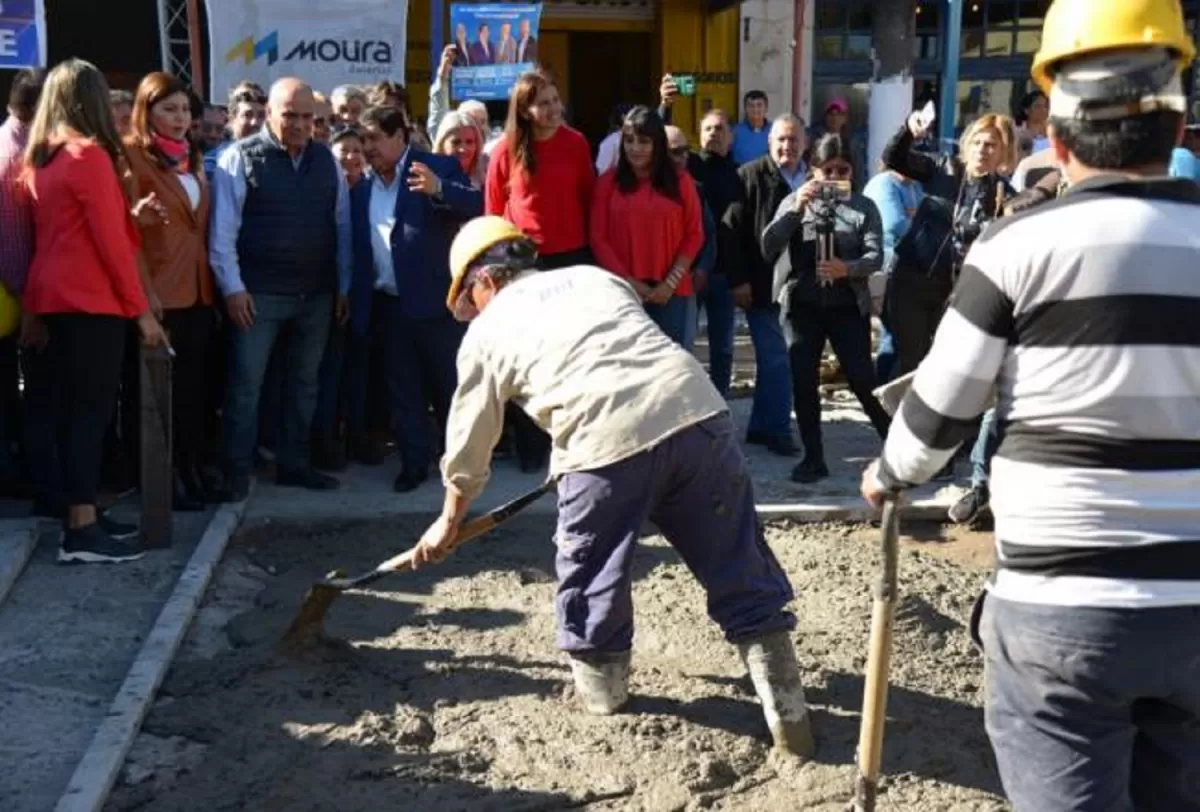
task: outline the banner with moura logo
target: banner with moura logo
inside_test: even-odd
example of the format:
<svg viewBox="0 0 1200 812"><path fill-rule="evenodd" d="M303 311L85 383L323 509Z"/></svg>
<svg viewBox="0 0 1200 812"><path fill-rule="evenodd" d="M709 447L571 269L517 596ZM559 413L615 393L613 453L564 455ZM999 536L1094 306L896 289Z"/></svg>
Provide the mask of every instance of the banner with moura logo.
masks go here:
<svg viewBox="0 0 1200 812"><path fill-rule="evenodd" d="M455 100L472 99L489 100L506 99L519 74L533 69L538 61L537 49L539 22L542 4L482 4L452 3L450 20L455 48L455 61L451 76L452 96Z"/></svg>
<svg viewBox="0 0 1200 812"><path fill-rule="evenodd" d="M206 0L210 34L210 96L219 103L237 83L248 79L268 88L273 81L283 77L298 77L326 94L341 84L366 85L389 79L404 84L407 29L407 0Z"/></svg>

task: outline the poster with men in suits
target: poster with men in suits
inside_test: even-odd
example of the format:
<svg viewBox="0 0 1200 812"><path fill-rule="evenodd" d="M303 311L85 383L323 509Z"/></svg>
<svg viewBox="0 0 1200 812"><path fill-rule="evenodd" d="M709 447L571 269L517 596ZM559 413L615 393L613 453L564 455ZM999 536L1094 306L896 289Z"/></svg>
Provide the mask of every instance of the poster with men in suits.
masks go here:
<svg viewBox="0 0 1200 812"><path fill-rule="evenodd" d="M454 37L455 61L451 76L452 98L456 100L474 99L485 100L506 99L513 84L521 73L532 69L538 61L537 40L542 4L482 4L452 3L450 21Z"/></svg>

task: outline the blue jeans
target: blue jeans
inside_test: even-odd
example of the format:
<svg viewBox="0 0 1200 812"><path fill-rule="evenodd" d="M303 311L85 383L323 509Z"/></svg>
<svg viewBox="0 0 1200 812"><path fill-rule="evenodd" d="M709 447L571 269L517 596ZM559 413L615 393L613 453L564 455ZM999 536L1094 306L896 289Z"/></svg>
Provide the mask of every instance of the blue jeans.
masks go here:
<svg viewBox="0 0 1200 812"><path fill-rule="evenodd" d="M667 336L683 347L691 349L687 341L689 333L694 343L695 331L695 310L694 297L675 295L665 304L661 305L646 303L644 307L645 311ZM693 323L689 331L689 315Z"/></svg>
<svg viewBox="0 0 1200 812"><path fill-rule="evenodd" d="M338 418L342 400L343 388L343 372L345 361L348 328L344 326L332 325L319 370L319 384L318 397L313 419L313 431L329 440L336 440L338 435Z"/></svg>
<svg viewBox="0 0 1200 812"><path fill-rule="evenodd" d="M788 350L777 306L753 308L746 313L755 353L756 375L754 398L748 431L773 437L791 437L792 396Z"/></svg>
<svg viewBox="0 0 1200 812"><path fill-rule="evenodd" d="M278 467L285 470L300 470L308 467L309 437L319 389L319 369L328 339L333 312L332 294L300 295L278 295L260 294L254 296L256 312L254 322L248 331L233 329L225 420L225 454L228 473L234 479L249 476L257 432L259 399L271 354L282 331L285 341L281 357L284 381L281 424L275 453Z"/></svg>
<svg viewBox="0 0 1200 812"><path fill-rule="evenodd" d="M983 416L979 431L969 457L972 469L971 484L972 488L987 487L989 481L990 463L992 457L998 444L997 429L994 409L989 409Z"/></svg>
<svg viewBox="0 0 1200 812"><path fill-rule="evenodd" d="M732 642L794 627L795 617L785 608L794 595L790 582L768 545L756 516L753 489L736 429L726 413L675 433L654 447L619 462L595 470L565 473L558 483L557 576L556 616L559 648L571 652L630 650L634 631L632 594L633 558L647 518L659 528L706 592L708 614Z"/></svg>
<svg viewBox="0 0 1200 812"><path fill-rule="evenodd" d="M698 298L698 305L707 311L707 333L709 349L709 373L711 381L723 397L728 396L732 378L734 338L734 307L727 276L723 273L709 273L706 289Z"/></svg>
<svg viewBox="0 0 1200 812"><path fill-rule="evenodd" d="M1200 606L1154 608L1137 610L1047 606L1002 600L989 595L984 599L977 637L984 650L987 698L986 723L1005 790L1016 812L1179 812L1200 810L1200 633Z"/></svg>

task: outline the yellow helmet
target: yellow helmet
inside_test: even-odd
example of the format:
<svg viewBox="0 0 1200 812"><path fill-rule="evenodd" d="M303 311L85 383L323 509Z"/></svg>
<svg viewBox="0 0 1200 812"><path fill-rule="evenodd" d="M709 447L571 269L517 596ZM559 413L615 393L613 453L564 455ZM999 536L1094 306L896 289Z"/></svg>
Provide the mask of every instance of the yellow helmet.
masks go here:
<svg viewBox="0 0 1200 812"><path fill-rule="evenodd" d="M1179 71L1185 69L1196 57L1196 46L1187 29L1179 0L1055 0L1045 16L1041 46L1033 60L1032 75L1039 88L1048 95L1051 91L1056 64L1065 60L1109 50L1156 46L1169 49L1177 55Z"/></svg>
<svg viewBox="0 0 1200 812"><path fill-rule="evenodd" d="M454 311L466 275L472 264L495 245L508 241L527 241L529 238L513 224L499 216L482 216L473 219L466 223L457 234L450 248L450 264L451 282L447 298L447 305L450 310Z"/></svg>

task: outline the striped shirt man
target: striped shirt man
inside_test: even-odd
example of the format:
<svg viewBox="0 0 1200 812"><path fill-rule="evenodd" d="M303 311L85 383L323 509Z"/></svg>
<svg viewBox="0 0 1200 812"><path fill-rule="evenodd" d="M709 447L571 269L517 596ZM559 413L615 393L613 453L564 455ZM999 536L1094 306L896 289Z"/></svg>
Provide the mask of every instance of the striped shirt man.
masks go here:
<svg viewBox="0 0 1200 812"><path fill-rule="evenodd" d="M1078 183L1061 199L995 224L972 246L946 316L890 431L877 477L886 488L925 482L947 462L995 391L1003 439L992 463L992 498L999 568L988 590L997 597L1021 603L1132 609L1200 604L1200 229L1200 187L1188 180L1099 177Z"/></svg>

